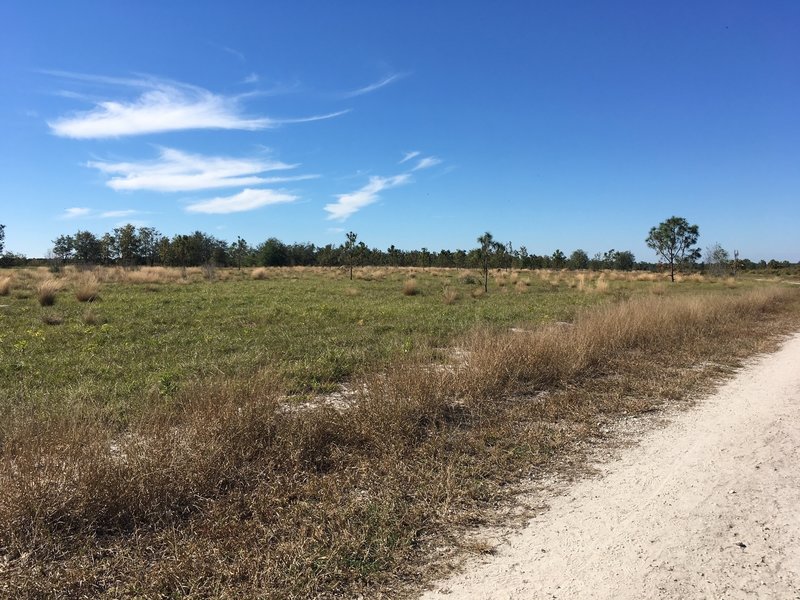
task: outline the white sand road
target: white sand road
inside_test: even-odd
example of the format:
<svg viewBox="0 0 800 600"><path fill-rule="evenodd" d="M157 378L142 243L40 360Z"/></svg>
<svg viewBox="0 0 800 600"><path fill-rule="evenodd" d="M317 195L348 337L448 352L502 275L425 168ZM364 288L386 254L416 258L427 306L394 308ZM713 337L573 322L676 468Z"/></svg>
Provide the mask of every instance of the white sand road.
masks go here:
<svg viewBox="0 0 800 600"><path fill-rule="evenodd" d="M424 594L424 599L618 599L757 598L800 599L800 332L789 338L777 353L757 357L718 390L691 409L670 414L667 426L648 430L637 445L620 450L612 461L600 466L601 476L582 479L551 500L549 509L532 519L523 529L507 535L494 554L481 561L468 561L463 570Z"/></svg>

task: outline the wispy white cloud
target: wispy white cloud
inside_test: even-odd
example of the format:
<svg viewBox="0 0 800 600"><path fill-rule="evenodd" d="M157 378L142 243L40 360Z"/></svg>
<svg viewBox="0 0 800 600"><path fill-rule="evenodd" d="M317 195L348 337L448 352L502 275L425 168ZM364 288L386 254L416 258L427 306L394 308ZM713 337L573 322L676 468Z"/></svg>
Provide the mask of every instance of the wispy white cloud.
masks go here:
<svg viewBox="0 0 800 600"><path fill-rule="evenodd" d="M246 77L242 80L242 83L251 84L256 83L260 81L260 78L258 74L253 72L254 73L251 73Z"/></svg>
<svg viewBox="0 0 800 600"><path fill-rule="evenodd" d="M117 210L107 211L101 212L98 216L101 218L122 218L134 215L140 212L136 210L129 209L125 210Z"/></svg>
<svg viewBox="0 0 800 600"><path fill-rule="evenodd" d="M420 155L420 151L412 151L408 152L405 152L402 160L400 160L398 164L402 164Z"/></svg>
<svg viewBox="0 0 800 600"><path fill-rule="evenodd" d="M139 96L132 100L96 101L93 109L61 117L48 123L53 133L59 136L80 139L90 139L116 137L195 129L258 130L277 127L283 124L307 122L336 117L348 111L343 111L306 117L282 119L246 116L240 105L240 97L217 94L200 87L182 83L154 78L129 79L121 78L99 77L57 72L56 75L88 82L139 89Z"/></svg>
<svg viewBox="0 0 800 600"><path fill-rule="evenodd" d="M329 213L327 219L343 221L362 208L375 202L379 199L378 193L411 182L411 177L408 173L389 177L372 176L367 184L361 188L351 193L338 195L335 203L325 205L324 210Z"/></svg>
<svg viewBox="0 0 800 600"><path fill-rule="evenodd" d="M375 82L360 88L341 94L342 98L351 98L373 92L386 86L406 76L406 74L396 73L387 76Z"/></svg>
<svg viewBox="0 0 800 600"><path fill-rule="evenodd" d="M186 208L186 212L213 214L224 214L249 211L269 205L295 202L299 197L289 193L267 189L254 189L248 188L234 195L225 197L219 197L190 204Z"/></svg>
<svg viewBox="0 0 800 600"><path fill-rule="evenodd" d="M213 44L218 48L223 51L235 57L242 62L246 61L245 55L240 51L230 47L223 45L217 44Z"/></svg>
<svg viewBox="0 0 800 600"><path fill-rule="evenodd" d="M301 175L290 177L279 177L265 178L258 175L265 172L292 169L298 165L271 160L249 158L235 158L192 154L169 148L160 148L160 158L151 161L121 162L90 161L86 164L110 176L107 185L117 191L143 190L165 192L188 191L264 184L313 178L317 175Z"/></svg>
<svg viewBox="0 0 800 600"><path fill-rule="evenodd" d="M435 156L433 157L426 157L419 160L412 170L415 171L429 168L433 167L442 163L442 160Z"/></svg>
<svg viewBox="0 0 800 600"><path fill-rule="evenodd" d="M65 219L70 219L88 216L91 212L91 209L83 207L73 207L65 209L60 218Z"/></svg>

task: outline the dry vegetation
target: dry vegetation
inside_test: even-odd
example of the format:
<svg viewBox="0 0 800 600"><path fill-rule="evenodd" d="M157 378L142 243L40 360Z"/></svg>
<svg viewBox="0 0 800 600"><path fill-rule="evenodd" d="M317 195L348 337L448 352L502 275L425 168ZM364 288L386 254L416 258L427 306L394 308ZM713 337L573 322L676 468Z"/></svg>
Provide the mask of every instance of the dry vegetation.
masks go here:
<svg viewBox="0 0 800 600"><path fill-rule="evenodd" d="M55 279L49 278L40 282L36 288L36 292L38 301L41 306L51 306L55 303L57 294L61 289L61 283Z"/></svg>
<svg viewBox="0 0 800 600"><path fill-rule="evenodd" d="M776 335L798 325L797 291L775 287L724 294L650 294L600 303L577 314L571 324L554 323L511 329L482 326L456 339L446 365L431 365L429 356L411 352L395 358L388 369L360 374L348 383L354 393L348 409L324 404L291 411L285 381L268 366L248 376L196 378L122 423L111 420L90 404L65 412L22 411L0 422L0 593L10 597L244 597L291 598L396 595L449 563L459 543L458 530L485 522L516 489L512 484L559 466L567 454L574 456L608 418L646 411L697 388L749 355L774 343ZM497 295L485 295L474 279L471 296L461 300L450 273L425 272L425 290L442 277L435 304L484 306L511 287L525 295L509 294L521 302L559 287L607 295L618 285L664 285L632 274L617 282L611 274L495 274ZM414 270L396 273L357 270L354 278L365 283L389 276L417 287ZM292 270L260 269L229 277L293 280ZM83 313L87 326L100 319L90 308ZM429 294L403 299L393 286L393 294L405 303L421 301ZM320 270L319 279L345 276L341 272ZM339 288L337 299L350 298L353 286ZM548 283L539 288L523 278L537 276ZM351 300L365 301L360 291Z"/></svg>

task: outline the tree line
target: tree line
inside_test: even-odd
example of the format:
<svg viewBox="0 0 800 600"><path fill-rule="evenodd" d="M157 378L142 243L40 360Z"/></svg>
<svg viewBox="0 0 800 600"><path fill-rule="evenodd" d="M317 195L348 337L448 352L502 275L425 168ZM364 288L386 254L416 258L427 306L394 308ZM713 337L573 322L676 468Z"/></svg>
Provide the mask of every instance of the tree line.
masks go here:
<svg viewBox="0 0 800 600"><path fill-rule="evenodd" d="M492 242L473 249L441 250L436 251L425 248L409 250L400 249L392 245L385 250L368 246L350 231L342 243L319 246L312 243L285 243L273 236L255 246L240 237L231 243L200 231L185 235L164 236L152 227L138 227L128 224L99 236L83 229L69 235L61 235L54 240L50 258L61 263L136 266L153 265L176 266L199 266L212 264L223 267L268 266L328 266L477 267L486 264L493 268L537 268L612 269L631 270L639 266L632 252L611 250L591 256L580 248L567 255L559 249L548 255L530 254L525 246L515 248L512 243Z"/></svg>
<svg viewBox="0 0 800 600"><path fill-rule="evenodd" d="M128 267L161 265L183 267L213 265L222 267L283 266L314 266L335 267L376 266L477 268L484 271L497 268L521 268L651 270L659 268L659 263L637 261L631 251L611 249L590 256L584 249L577 249L568 254L559 249L549 254L530 253L524 244L517 247L510 242L499 242L488 232L477 239L478 246L472 249L432 250L425 248L406 250L391 245L386 250L367 246L354 232L347 233L342 243L319 246L312 243L286 243L272 236L259 244L251 244L239 236L235 242L229 242L200 231L168 237L151 227L138 227L128 224L99 235L83 230L56 237L47 258L50 264L117 265ZM705 262L698 265L699 250L692 248L688 255L679 256L682 248L676 247L671 266L685 269L709 267L716 274L730 271L733 264L744 270L792 267L792 263L785 261L754 262L735 254L735 264L726 251L717 244L706 250ZM668 241L687 234L696 242L695 230L685 222L677 225L690 227L688 231L667 227L652 229L647 242L670 268L670 251L663 255L649 242L660 236ZM40 263L4 250L4 226L0 224L0 266L19 266Z"/></svg>

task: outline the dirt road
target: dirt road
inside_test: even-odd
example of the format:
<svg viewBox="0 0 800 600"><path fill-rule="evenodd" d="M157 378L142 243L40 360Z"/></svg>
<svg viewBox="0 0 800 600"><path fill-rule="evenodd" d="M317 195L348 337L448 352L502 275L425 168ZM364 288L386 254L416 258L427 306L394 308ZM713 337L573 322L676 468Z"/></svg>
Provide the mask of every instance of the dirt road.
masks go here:
<svg viewBox="0 0 800 600"><path fill-rule="evenodd" d="M514 533L484 562L467 564L464 572L440 583L422 598L516 599L753 598L800 599L800 334L793 335L777 353L756 359L710 397L698 402L698 407L671 415L668 426L647 432L639 444L621 451L617 459L601 467L602 476L580 481L550 503L550 509L533 519L523 530Z"/></svg>

